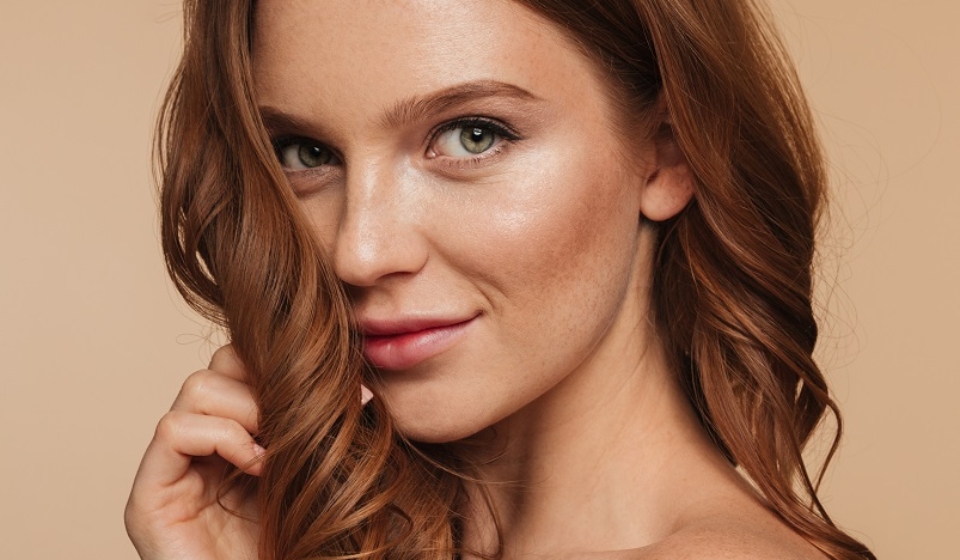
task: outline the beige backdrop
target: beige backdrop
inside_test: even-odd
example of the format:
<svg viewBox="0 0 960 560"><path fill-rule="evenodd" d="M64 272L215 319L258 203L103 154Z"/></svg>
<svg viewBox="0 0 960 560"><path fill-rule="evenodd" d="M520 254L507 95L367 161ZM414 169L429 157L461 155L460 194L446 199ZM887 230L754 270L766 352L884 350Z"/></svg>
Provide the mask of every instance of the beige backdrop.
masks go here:
<svg viewBox="0 0 960 560"><path fill-rule="evenodd" d="M0 557L14 559L135 558L122 528L121 511L141 453L185 375L203 365L213 346L206 327L183 308L165 278L157 240L154 195L148 170L151 129L161 87L172 71L179 41L179 5L175 0L103 0L36 2L1 1L0 14L0 439ZM776 0L774 7L818 113L831 154L838 205L830 244L825 247L824 304L829 323L822 353L847 418L847 439L823 494L837 521L871 544L881 558L957 559L954 531L960 524L960 448L958 444L960 373L954 354L958 344L960 207L960 72L959 5L951 0Z"/></svg>

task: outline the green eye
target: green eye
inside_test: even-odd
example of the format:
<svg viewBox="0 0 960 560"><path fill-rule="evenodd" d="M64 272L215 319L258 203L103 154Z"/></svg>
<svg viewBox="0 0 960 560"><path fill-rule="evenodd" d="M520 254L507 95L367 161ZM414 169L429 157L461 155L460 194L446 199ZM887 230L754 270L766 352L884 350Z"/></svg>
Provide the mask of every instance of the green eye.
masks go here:
<svg viewBox="0 0 960 560"><path fill-rule="evenodd" d="M329 148L317 142L299 138L278 142L276 149L281 166L287 169L295 170L310 169L337 163L337 158Z"/></svg>
<svg viewBox="0 0 960 560"><path fill-rule="evenodd" d="M464 149L473 154L480 154L492 147L496 140L497 135L491 130L487 128L477 127L465 127L461 130L460 137L460 144Z"/></svg>
<svg viewBox="0 0 960 560"><path fill-rule="evenodd" d="M502 143L515 141L519 138L504 125L494 120L483 117L472 117L452 121L443 125L431 143L431 153L435 156L459 159L475 159L479 157L485 157L500 149Z"/></svg>
<svg viewBox="0 0 960 560"><path fill-rule="evenodd" d="M297 154L299 162L304 166L310 168L328 164L332 162L333 158L331 152L327 149L320 145L303 143L298 146Z"/></svg>

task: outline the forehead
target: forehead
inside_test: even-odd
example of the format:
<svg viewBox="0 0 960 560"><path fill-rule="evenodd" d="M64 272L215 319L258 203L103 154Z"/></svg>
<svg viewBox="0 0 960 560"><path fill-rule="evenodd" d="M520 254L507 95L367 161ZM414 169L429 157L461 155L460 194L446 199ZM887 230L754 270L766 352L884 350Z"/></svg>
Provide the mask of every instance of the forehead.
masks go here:
<svg viewBox="0 0 960 560"><path fill-rule="evenodd" d="M346 115L384 107L401 98L420 95L468 81L493 80L510 83L543 97L572 95L585 97L580 102L596 102L592 64L556 26L511 0L263 0L257 3L254 25L253 65L258 96L263 104L277 104Z"/></svg>

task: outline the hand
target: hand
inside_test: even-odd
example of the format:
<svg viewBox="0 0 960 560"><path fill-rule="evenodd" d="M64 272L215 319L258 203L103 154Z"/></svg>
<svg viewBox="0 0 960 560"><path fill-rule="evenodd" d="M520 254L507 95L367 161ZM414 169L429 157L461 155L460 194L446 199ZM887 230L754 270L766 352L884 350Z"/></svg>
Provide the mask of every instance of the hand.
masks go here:
<svg viewBox="0 0 960 560"><path fill-rule="evenodd" d="M228 345L216 351L208 369L195 372L185 382L170 411L161 420L141 462L125 512L125 521L128 533L143 560L255 560L258 555L258 533L255 483L235 485L220 499L229 511L218 503L217 496L230 464L255 477L260 474L263 451L251 434L257 434L257 408L246 379L244 368L232 347Z"/></svg>

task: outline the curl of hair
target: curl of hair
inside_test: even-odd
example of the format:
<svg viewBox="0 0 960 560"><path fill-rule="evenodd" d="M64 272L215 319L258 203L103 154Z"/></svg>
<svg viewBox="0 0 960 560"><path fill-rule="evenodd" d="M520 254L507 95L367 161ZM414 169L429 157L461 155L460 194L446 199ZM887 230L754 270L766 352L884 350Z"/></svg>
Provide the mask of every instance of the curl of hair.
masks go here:
<svg viewBox="0 0 960 560"><path fill-rule="evenodd" d="M820 477L809 474L801 453L826 412L834 413L838 426L825 467L840 441L840 416L812 354L818 334L811 301L815 233L825 185L822 156L799 84L762 11L748 0L516 0L560 26L599 66L626 115L647 114L661 102L670 118L670 128L696 179L694 201L678 216L661 225L652 303L665 349L705 428L731 461L740 466L761 491L772 511L832 559L874 558L867 548L834 525L816 495ZM351 333L349 300L298 212L256 110L250 64L254 0L185 0L185 53L164 102L157 137L162 243L169 273L186 301L206 317L226 327L247 371L261 411L259 440L269 449L259 487L261 557L267 560L333 558L448 559L459 554L466 481L455 473L467 470L450 447L414 445L397 433L377 398L362 410L357 392L365 367Z"/></svg>

